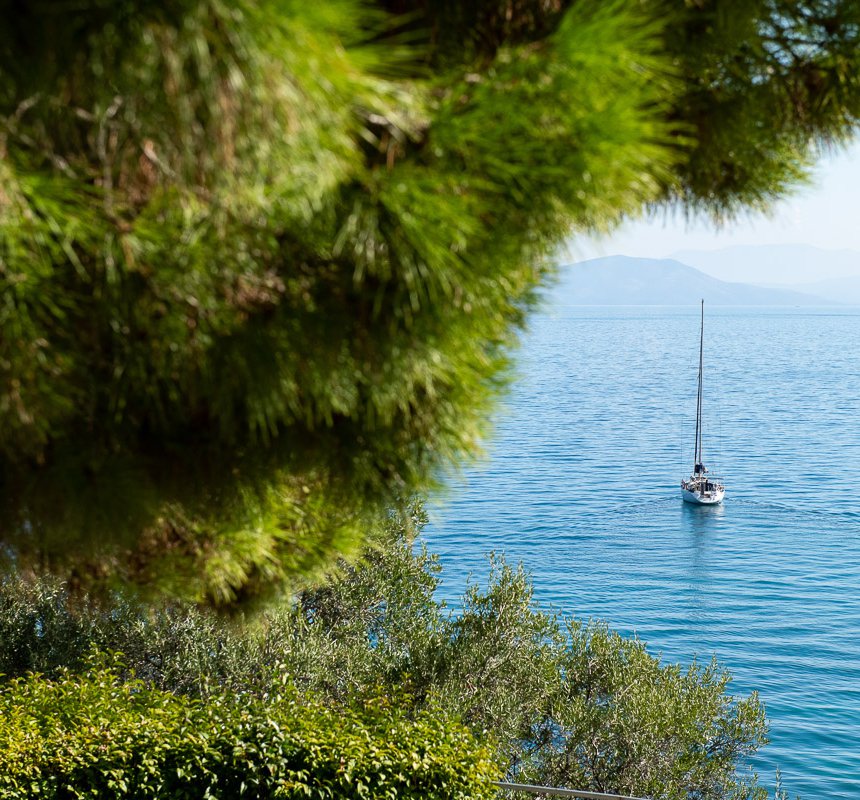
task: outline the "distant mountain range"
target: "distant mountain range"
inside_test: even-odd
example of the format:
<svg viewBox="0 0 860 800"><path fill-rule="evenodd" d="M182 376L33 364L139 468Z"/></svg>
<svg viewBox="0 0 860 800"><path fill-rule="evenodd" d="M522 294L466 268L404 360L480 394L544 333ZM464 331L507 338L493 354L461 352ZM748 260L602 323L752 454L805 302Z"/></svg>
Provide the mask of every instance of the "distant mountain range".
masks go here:
<svg viewBox="0 0 860 800"><path fill-rule="evenodd" d="M677 260L611 256L581 262L561 267L559 282L551 293L554 301L563 305L685 305L697 303L702 298L709 305L748 305L815 306L836 304L820 296L781 288L772 288L719 280Z"/></svg>
<svg viewBox="0 0 860 800"><path fill-rule="evenodd" d="M846 276L848 277L833 278L809 283L789 285L791 290L813 295L835 303L853 305L860 305L860 276ZM773 288L790 288L786 286L777 286Z"/></svg>
<svg viewBox="0 0 860 800"><path fill-rule="evenodd" d="M807 291L806 287L818 286L822 282L837 281L844 278L860 278L860 252L849 250L829 250L808 245L792 244L785 245L734 246L712 251L685 250L673 253L670 257L724 281L773 286L790 286L797 291Z"/></svg>

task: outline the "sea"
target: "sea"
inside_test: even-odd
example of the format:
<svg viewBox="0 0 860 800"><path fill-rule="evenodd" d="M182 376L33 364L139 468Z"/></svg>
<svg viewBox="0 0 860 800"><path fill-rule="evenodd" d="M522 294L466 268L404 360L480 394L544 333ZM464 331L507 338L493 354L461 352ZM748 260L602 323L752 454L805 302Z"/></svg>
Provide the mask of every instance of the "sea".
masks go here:
<svg viewBox="0 0 860 800"><path fill-rule="evenodd" d="M727 484L724 504L698 508L682 503L678 486L693 466L699 339L699 307L548 307L534 316L518 350L512 386L498 409L484 458L448 482L448 490L433 502L425 539L444 566L440 596L455 608L467 581L485 581L490 551L504 553L509 563L522 562L532 575L537 601L545 608L570 616L603 620L624 635L636 635L666 662L686 664L716 657L734 676L729 690L739 697L757 689L770 721L770 742L751 763L764 785L773 788L777 768L790 795L805 800L860 799L860 308L707 307L704 328L704 462Z"/></svg>

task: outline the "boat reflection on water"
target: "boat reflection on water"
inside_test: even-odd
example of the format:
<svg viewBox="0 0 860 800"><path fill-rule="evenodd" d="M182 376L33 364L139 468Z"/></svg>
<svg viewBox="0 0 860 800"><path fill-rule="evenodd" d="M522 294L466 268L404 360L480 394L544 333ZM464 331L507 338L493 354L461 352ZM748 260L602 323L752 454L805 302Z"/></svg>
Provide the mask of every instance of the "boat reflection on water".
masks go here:
<svg viewBox="0 0 860 800"><path fill-rule="evenodd" d="M713 504L696 504L684 503L681 507L685 522L694 533L711 529L720 520L726 516L726 507L725 503Z"/></svg>

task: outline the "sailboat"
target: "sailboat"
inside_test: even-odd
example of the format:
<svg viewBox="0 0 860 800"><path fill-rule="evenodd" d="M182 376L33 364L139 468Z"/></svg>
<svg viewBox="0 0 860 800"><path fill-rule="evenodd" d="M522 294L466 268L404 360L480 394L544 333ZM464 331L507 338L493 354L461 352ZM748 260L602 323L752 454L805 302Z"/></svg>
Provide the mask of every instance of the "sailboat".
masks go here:
<svg viewBox="0 0 860 800"><path fill-rule="evenodd" d="M713 505L718 504L723 500L725 492L724 484L720 480L710 477L708 470L703 464L702 445L703 426L702 421L703 384L703 344L704 322L704 300L701 302L700 354L698 380L697 406L694 463L693 471L690 477L681 481L681 494L684 501L689 503L703 505Z"/></svg>

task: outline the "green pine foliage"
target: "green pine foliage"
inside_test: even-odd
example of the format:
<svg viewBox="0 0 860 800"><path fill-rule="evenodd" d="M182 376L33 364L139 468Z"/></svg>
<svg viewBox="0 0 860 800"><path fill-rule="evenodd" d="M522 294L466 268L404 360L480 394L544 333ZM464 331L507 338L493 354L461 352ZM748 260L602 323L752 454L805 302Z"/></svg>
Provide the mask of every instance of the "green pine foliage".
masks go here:
<svg viewBox="0 0 860 800"><path fill-rule="evenodd" d="M669 190L669 199L684 210L709 212L724 222L748 209L765 210L808 176L808 168L821 153L855 134L860 110L860 74L854 65L860 42L860 8L856 2L776 0L714 0L700 4L703 13L690 16L686 25L669 29L670 47L680 55L682 73L688 77L679 105L685 120L692 124L693 146L679 185Z"/></svg>
<svg viewBox="0 0 860 800"><path fill-rule="evenodd" d="M336 555L356 555L396 497L434 485L451 465L476 452L536 291L552 275L551 254L571 231L605 231L627 216L661 207L708 211L719 219L768 203L799 181L820 149L850 137L858 120L858 7L855 0L609 0L394 0L329 2L192 0L6 3L0 48L0 558L16 571L53 571L87 587L135 586L152 594L220 606L264 600L331 566Z"/></svg>

